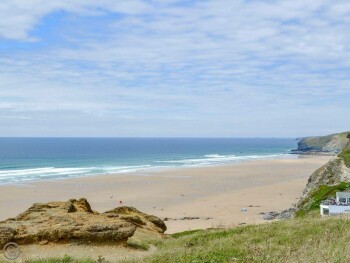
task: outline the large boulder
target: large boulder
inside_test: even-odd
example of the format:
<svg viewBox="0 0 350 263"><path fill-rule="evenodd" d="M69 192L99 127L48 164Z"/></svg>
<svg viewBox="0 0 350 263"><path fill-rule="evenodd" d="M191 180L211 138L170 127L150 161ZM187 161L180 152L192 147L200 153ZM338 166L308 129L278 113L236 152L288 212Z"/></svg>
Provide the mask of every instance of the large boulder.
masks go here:
<svg viewBox="0 0 350 263"><path fill-rule="evenodd" d="M120 207L104 213L100 213L93 211L86 199L82 198L78 200L73 199L66 202L51 202L43 204L35 204L26 211L16 217L0 222L0 246L12 241L21 244L28 244L44 242L61 242L98 243L113 243L117 244L126 242L128 238L134 235L136 229L140 228L155 232L159 235L164 233L166 229L164 222L156 217L145 214L131 207Z"/></svg>

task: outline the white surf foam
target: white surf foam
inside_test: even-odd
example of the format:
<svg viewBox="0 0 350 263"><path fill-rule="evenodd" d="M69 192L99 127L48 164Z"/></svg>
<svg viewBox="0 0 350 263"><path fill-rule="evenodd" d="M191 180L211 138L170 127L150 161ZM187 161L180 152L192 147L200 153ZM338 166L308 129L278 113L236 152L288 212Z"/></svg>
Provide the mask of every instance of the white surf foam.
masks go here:
<svg viewBox="0 0 350 263"><path fill-rule="evenodd" d="M0 183L22 182L34 180L40 180L61 178L85 176L103 174L110 174L133 173L153 169L157 169L175 167L198 167L215 165L239 162L245 160L260 159L275 158L283 156L282 154L258 155L250 155L242 156L213 154L203 155L203 158L192 158L176 160L170 160L154 161L152 165L141 165L119 166L83 167L69 167L65 168L53 167L48 167L24 169L4 170L0 170Z"/></svg>
<svg viewBox="0 0 350 263"><path fill-rule="evenodd" d="M209 155L204 155L204 158L193 158L176 160L162 161L156 161L159 163L164 163L175 164L183 166L202 166L219 164L232 163L247 160L258 159L275 158L283 155L279 154L261 155L248 155L242 156L230 155L208 154Z"/></svg>
<svg viewBox="0 0 350 263"><path fill-rule="evenodd" d="M118 166L92 167L70 168L66 168L48 167L29 169L5 170L0 170L0 183L18 182L25 181L45 179L50 179L70 177L74 177L92 175L96 174L119 173L128 173L150 168L153 166L149 165L140 165L138 166Z"/></svg>

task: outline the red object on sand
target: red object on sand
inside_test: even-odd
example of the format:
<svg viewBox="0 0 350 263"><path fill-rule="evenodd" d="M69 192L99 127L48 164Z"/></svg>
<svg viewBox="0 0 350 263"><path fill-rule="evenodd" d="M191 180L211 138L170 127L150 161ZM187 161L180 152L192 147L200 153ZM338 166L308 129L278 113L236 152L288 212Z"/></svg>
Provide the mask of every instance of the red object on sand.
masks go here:
<svg viewBox="0 0 350 263"><path fill-rule="evenodd" d="M121 201L119 201L120 206L123 202Z"/></svg>

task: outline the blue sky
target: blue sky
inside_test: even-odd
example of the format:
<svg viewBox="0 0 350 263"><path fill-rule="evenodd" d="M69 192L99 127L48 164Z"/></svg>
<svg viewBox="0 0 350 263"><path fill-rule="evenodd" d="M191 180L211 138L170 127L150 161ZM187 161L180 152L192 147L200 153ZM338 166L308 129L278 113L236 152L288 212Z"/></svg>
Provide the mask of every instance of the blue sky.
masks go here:
<svg viewBox="0 0 350 263"><path fill-rule="evenodd" d="M349 130L350 92L350 1L299 1L254 1L218 0L206 1L148 0L62 0L58 1L34 0L2 0L0 7L0 136L156 136L245 137L291 137L326 134L341 131Z"/></svg>

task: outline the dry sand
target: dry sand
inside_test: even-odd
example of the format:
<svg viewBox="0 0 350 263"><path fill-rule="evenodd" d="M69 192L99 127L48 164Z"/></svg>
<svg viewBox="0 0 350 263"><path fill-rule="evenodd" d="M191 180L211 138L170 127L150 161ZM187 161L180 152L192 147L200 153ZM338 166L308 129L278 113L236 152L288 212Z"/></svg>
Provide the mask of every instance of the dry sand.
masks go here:
<svg viewBox="0 0 350 263"><path fill-rule="evenodd" d="M62 201L72 198L86 197L94 209L101 212L120 206L119 201L128 206L133 206L142 211L163 218L167 217L172 219L166 222L168 229L167 233L171 233L193 229L225 226L227 227L242 224L264 223L260 212L285 210L293 205L300 196L311 173L328 161L331 157L323 156L296 156L292 158L288 158L273 160L265 160L249 161L236 164L197 168L187 168L122 175L108 175L60 180L24 183L13 185L6 185L0 186L0 220L15 216L37 202ZM187 220L179 220L183 217L199 217L199 219ZM241 212L241 208L247 208L247 212Z"/></svg>
<svg viewBox="0 0 350 263"><path fill-rule="evenodd" d="M229 227L241 224L254 224L266 222L259 213L270 211L279 211L290 207L300 197L309 176L312 172L327 162L331 158L324 156L295 156L289 159L249 161L237 164L198 168L187 168L122 175L109 175L61 180L24 183L16 185L0 185L0 220L15 216L36 202L44 202L74 198L86 197L94 209L101 212L108 210L120 205L119 200L124 205L133 206L144 212L164 218L173 218L166 222L168 229L167 233L171 233L194 229L216 227ZM33 259L53 257L62 257L67 254L76 258L82 258L89 257L97 261L98 255L102 255L109 261L118 261L124 259L137 259L154 252L153 247L146 252L123 247L90 245L86 246L78 246L70 244L50 244L45 246L35 245L21 246L22 254L18 261L23 262L28 259ZM187 220L179 220L184 217L199 217L199 219ZM241 212L241 208L247 208L247 212Z"/></svg>

